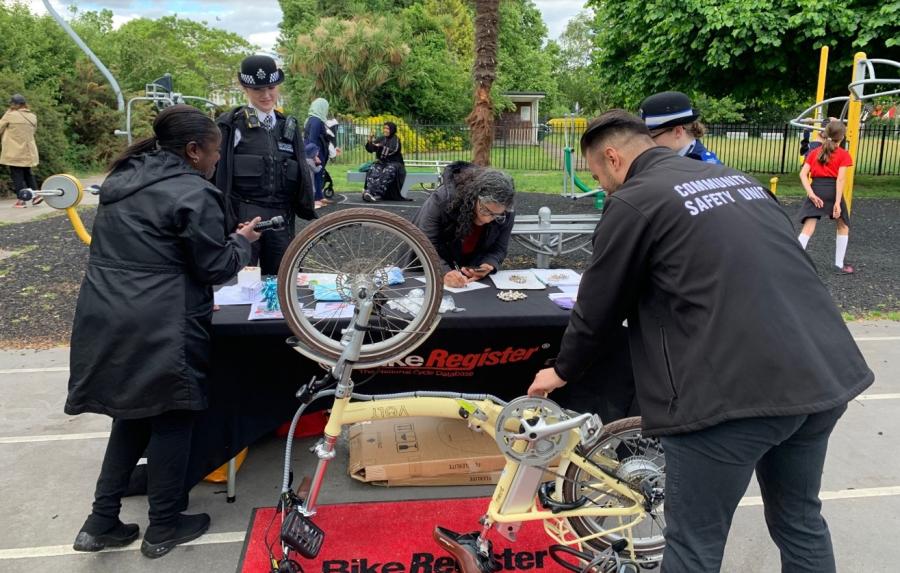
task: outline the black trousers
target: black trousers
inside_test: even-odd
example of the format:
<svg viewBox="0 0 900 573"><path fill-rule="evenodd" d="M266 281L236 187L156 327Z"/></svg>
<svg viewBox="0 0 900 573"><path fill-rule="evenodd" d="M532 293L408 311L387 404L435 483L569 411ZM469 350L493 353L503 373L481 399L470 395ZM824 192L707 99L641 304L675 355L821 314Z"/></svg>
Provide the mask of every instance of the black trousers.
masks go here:
<svg viewBox="0 0 900 573"><path fill-rule="evenodd" d="M239 222L247 222L258 216L263 220L267 220L275 216L283 216L286 224L284 229L263 232L259 240L252 244L251 259L249 264L253 266L260 265L262 275L277 275L282 258L294 235L294 214L290 209L261 206L240 201L235 201L235 213Z"/></svg>
<svg viewBox="0 0 900 573"><path fill-rule="evenodd" d="M700 431L661 438L666 458L665 536L666 544L661 573L702 573L719 571L726 541L734 513L755 469L763 500L765 517L770 535L779 549L784 573L834 573L836 569L830 534L821 510L819 495L823 468L829 437L847 406L843 405L831 410L809 415L741 419L723 423Z"/></svg>
<svg viewBox="0 0 900 573"><path fill-rule="evenodd" d="M107 448L97 483L92 511L85 527L93 533L103 532L117 523L121 506L121 499L127 488L134 467L145 452L147 456L149 517L150 525L163 527L171 525L177 521L178 514L186 508L187 491L185 485L195 413L191 411L170 411L154 417L130 420L114 419Z"/></svg>
<svg viewBox="0 0 900 573"><path fill-rule="evenodd" d="M9 166L11 176L13 183L14 191L18 192L22 189L27 188L34 190L38 189L36 180L30 167L25 167Z"/></svg>

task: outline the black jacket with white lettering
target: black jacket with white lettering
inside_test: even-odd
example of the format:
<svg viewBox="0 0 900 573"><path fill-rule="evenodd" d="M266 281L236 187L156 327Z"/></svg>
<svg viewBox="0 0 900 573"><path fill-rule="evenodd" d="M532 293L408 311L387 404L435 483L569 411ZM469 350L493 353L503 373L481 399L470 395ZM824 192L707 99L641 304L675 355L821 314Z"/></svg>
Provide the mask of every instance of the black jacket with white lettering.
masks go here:
<svg viewBox="0 0 900 573"><path fill-rule="evenodd" d="M729 167L683 158L659 146L643 152L632 164L624 184L610 197L593 238L593 259L585 272L555 368L563 380L575 380L590 367L608 332L628 318L630 346L645 435L664 435L695 431L730 419L804 414L824 411L849 401L872 383L874 378L807 254L797 240L787 214L757 181Z"/></svg>

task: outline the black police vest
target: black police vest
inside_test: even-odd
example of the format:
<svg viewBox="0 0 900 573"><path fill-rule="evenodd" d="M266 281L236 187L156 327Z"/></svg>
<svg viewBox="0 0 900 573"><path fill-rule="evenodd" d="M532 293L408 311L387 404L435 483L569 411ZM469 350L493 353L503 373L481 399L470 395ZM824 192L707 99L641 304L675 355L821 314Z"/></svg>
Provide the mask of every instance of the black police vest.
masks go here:
<svg viewBox="0 0 900 573"><path fill-rule="evenodd" d="M294 142L283 137L285 122L284 117L278 117L275 127L269 131L257 125L250 127L240 114L241 120L235 122L235 127L240 130L241 138L234 150L234 170L232 176L232 191L240 199L257 204L284 207L289 205L292 192L297 189L300 175L300 168L296 160Z"/></svg>

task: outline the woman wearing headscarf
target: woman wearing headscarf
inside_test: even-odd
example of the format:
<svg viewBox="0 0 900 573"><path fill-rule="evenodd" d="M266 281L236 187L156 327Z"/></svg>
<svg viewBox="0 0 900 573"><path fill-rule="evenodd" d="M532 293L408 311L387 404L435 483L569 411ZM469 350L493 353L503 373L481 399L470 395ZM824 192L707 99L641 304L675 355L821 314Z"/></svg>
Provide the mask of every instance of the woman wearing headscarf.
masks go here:
<svg viewBox="0 0 900 573"><path fill-rule="evenodd" d="M315 207L319 208L330 202L324 198L323 192L324 184L324 170L329 158L328 154L322 151L328 149L327 130L326 124L329 108L329 102L323 98L316 98L311 104L308 111L308 116L304 126L304 132L305 144L314 144L318 148L321 170L314 175L315 186Z"/></svg>
<svg viewBox="0 0 900 573"><path fill-rule="evenodd" d="M17 193L22 189L26 188L37 189L37 184L31 169L38 165L39 157L34 135L37 127L37 116L28 108L25 98L19 94L11 96L9 108L0 119L0 164L9 166L14 188ZM14 206L19 209L26 206L24 201L18 200ZM44 198L37 196L33 201L34 206L39 204Z"/></svg>
<svg viewBox="0 0 900 573"><path fill-rule="evenodd" d="M444 285L451 287L462 287L469 283L483 278L499 269L507 254L509 241L514 223L514 183L509 176L495 169L484 168L465 162L454 162L446 167L442 176L442 184L426 201L411 221L424 232L435 248L440 259Z"/></svg>
<svg viewBox="0 0 900 573"><path fill-rule="evenodd" d="M380 200L405 200L401 193L406 176L406 172L402 154L402 144L397 134L397 125L392 122L384 122L382 129L383 135L375 139L371 134L366 145L366 150L375 154L376 159L367 173L363 196L363 200L369 202L376 202Z"/></svg>

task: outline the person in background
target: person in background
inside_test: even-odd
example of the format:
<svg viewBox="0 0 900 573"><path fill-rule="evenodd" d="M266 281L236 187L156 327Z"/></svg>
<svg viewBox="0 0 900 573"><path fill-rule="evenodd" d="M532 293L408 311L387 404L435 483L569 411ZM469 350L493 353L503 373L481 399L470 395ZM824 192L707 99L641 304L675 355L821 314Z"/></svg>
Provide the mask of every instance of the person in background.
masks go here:
<svg viewBox="0 0 900 573"><path fill-rule="evenodd" d="M294 235L295 218L314 219L313 193L302 146L301 131L296 118L282 114L276 108L279 96L279 86L284 80L284 73L270 56L255 55L243 59L238 77L248 100L248 104L237 107L219 116L217 123L222 134L221 160L215 172L214 183L225 193L227 229L232 229L237 222L259 217L263 219L283 216L286 229L266 233L260 241L254 243L250 265L260 265L262 275L276 275L283 255Z"/></svg>
<svg viewBox="0 0 900 573"><path fill-rule="evenodd" d="M591 122L580 141L590 171L610 196L594 236L592 258L585 272L554 367L540 370L526 393L540 397L577 379L601 356L609 333L626 319L644 437L659 437L665 453L665 548L661 569L663 573L718 573L733 515L755 472L760 486L769 533L781 553L782 571L794 573L834 573L836 569L830 533L821 512L820 487L829 437L850 401L875 380L824 283L796 240L789 216L758 182L747 175L721 165L687 159L655 144L643 120L622 110L610 110Z"/></svg>
<svg viewBox="0 0 900 573"><path fill-rule="evenodd" d="M15 94L10 98L9 107L0 120L0 164L8 166L12 180L15 193L26 188L37 189L37 183L31 169L39 164L39 155L35 140L35 133L37 126L37 117L28 107L25 97L19 94ZM37 196L32 201L32 205L38 205L43 201L43 197ZM20 208L26 207L25 201L18 200L13 207Z"/></svg>
<svg viewBox="0 0 900 573"><path fill-rule="evenodd" d="M655 143L668 148L682 156L719 165L721 162L713 152L705 148L701 140L705 132L705 127L699 121L700 113L692 107L690 99L683 93L675 91L668 91L651 95L640 103L639 115L644 121Z"/></svg>
<svg viewBox="0 0 900 573"><path fill-rule="evenodd" d="M310 183L314 185L314 181L315 175L322 171L321 162L319 158L320 154L318 147L312 143L307 143L304 147L305 158L309 171Z"/></svg>
<svg viewBox="0 0 900 573"><path fill-rule="evenodd" d="M798 239L805 250L814 232L818 221L823 215L835 220L837 226L834 265L840 274L853 274L854 268L844 262L849 239L850 219L843 196L847 169L852 166L852 159L848 151L840 146L846 135L846 128L842 121L829 121L822 135L822 144L809 152L800 171L800 179L807 195L800 210L799 216L802 227Z"/></svg>
<svg viewBox="0 0 900 573"><path fill-rule="evenodd" d="M406 177L406 172L402 154L402 144L397 134L397 125L392 122L385 122L382 128L382 136L375 138L370 135L365 147L367 151L375 154L375 160L366 174L365 187L362 197L365 202L376 202L380 200L403 200L402 190Z"/></svg>
<svg viewBox="0 0 900 573"><path fill-rule="evenodd" d="M315 208L321 208L331 202L324 198L324 173L330 156L325 151L329 149L328 134L328 128L326 124L328 120L329 102L323 98L316 98L309 106L307 118L304 127L304 138L305 144L315 144L319 152L319 161L322 168L314 177L315 185Z"/></svg>
<svg viewBox="0 0 900 573"><path fill-rule="evenodd" d="M430 196L412 220L427 236L439 254L445 286L462 287L469 283L483 278L499 269L507 254L509 241L514 223L514 183L509 176L495 169L478 167L467 162L454 162L447 166L443 173L441 186Z"/></svg>
<svg viewBox="0 0 900 573"><path fill-rule="evenodd" d="M208 514L185 515L187 496L185 485L195 414L208 406L204 388L211 352L212 286L230 280L251 258L251 246L260 236L253 228L259 217L243 223L226 236L224 194L209 182L219 158L220 132L215 123L195 107L177 104L160 112L153 123L153 137L135 143L114 161L100 191L100 202L93 228L88 266L78 297L71 338L70 373L65 411L69 415L92 413L110 416L113 422L94 497L92 511L76 537L73 549L90 552L129 544L138 538L139 526L120 522L121 501L136 463L146 452L149 522L140 551L149 559L163 556L176 546L201 536L211 524Z"/></svg>

